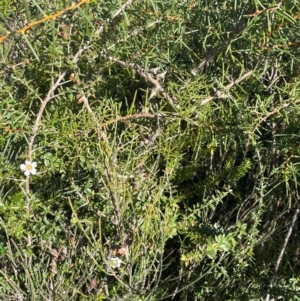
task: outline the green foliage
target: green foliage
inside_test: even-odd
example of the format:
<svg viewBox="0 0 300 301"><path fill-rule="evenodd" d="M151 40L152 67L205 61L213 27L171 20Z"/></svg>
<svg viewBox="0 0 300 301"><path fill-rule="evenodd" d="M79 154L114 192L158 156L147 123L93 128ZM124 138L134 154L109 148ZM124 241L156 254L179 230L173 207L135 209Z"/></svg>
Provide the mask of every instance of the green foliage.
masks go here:
<svg viewBox="0 0 300 301"><path fill-rule="evenodd" d="M0 120L0 300L265 300L272 299L299 300L298 225L290 223L298 210L300 94L299 89L299 1L210 1L200 0L176 1L82 1L75 5L70 1L24 1L4 1L0 6L0 74L1 115ZM37 162L37 174L25 177L20 169L25 160Z"/></svg>

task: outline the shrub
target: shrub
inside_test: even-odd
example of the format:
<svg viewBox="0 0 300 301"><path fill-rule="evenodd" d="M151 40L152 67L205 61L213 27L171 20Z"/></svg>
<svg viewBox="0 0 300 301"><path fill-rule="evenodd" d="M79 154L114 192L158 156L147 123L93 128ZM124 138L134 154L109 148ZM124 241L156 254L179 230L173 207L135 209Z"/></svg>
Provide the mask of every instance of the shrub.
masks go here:
<svg viewBox="0 0 300 301"><path fill-rule="evenodd" d="M0 127L1 170L0 217L0 295L3 300L258 300L282 297L288 300L299 300L298 285L297 219L298 211L299 117L298 56L299 1L278 2L262 1L142 1L112 2L83 0L75 4L70 1L24 1L2 4L0 90L2 111Z"/></svg>

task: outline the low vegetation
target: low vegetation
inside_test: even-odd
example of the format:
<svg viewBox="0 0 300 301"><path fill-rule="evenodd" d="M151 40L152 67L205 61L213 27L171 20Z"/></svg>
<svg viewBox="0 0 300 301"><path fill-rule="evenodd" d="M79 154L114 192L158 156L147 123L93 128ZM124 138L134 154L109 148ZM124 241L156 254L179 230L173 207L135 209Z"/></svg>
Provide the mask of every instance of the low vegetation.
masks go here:
<svg viewBox="0 0 300 301"><path fill-rule="evenodd" d="M299 47L299 0L280 1L252 0L239 1L179 0L112 1L84 0L77 3L70 1L11 1L0 4L0 95L1 99L0 138L0 300L92 301L97 300L181 300L300 300L299 255L299 156L300 134Z"/></svg>

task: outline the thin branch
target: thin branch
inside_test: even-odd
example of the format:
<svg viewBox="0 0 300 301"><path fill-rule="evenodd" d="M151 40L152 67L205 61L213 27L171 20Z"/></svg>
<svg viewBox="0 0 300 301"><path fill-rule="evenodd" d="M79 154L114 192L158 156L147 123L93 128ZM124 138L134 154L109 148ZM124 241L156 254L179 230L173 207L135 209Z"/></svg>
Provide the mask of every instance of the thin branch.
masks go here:
<svg viewBox="0 0 300 301"><path fill-rule="evenodd" d="M104 147L104 151L106 156L104 162L105 167L106 171L107 183L109 187L109 190L113 205L115 209L114 211L115 219L114 223L116 227L117 237L118 241L121 237L121 233L124 228L122 223L120 205L120 201L117 195L116 190L117 184L115 179L116 179L115 175L116 173L112 163L111 163L114 159L114 155L112 155L112 151L109 145L109 140L105 132L101 128L97 118L89 104L88 98L83 94L77 94L78 103L84 104L88 112L93 118L97 128L99 142L101 140L105 141Z"/></svg>
<svg viewBox="0 0 300 301"><path fill-rule="evenodd" d="M128 6L131 4L132 4L133 0L129 0L123 4L113 15L112 18L107 20L107 23L111 22L124 11L127 7ZM101 25L98 30L96 30L95 34L98 35L103 32L105 25Z"/></svg>
<svg viewBox="0 0 300 301"><path fill-rule="evenodd" d="M275 280L283 255L290 236L292 232L292 230L297 219L298 213L299 213L299 209L297 209L293 217L292 221L285 239L284 242L283 246L277 260L276 264L271 280L270 285L270 289L274 286ZM270 293L268 293L266 297L266 301L269 301L270 295Z"/></svg>
<svg viewBox="0 0 300 301"><path fill-rule="evenodd" d="M202 106L206 104L214 99L219 98L226 98L230 97L229 95L222 91L218 90L214 93L216 94L213 96L208 97L201 101L200 105ZM227 86L226 85L224 90L228 90L234 86L238 84L247 78L252 74L254 73L254 70L252 70L245 73L245 74L238 79L233 81L229 84Z"/></svg>
<svg viewBox="0 0 300 301"><path fill-rule="evenodd" d="M41 119L44 111L47 104L51 99L55 98L53 95L55 90L61 85L61 82L65 76L67 71L63 71L65 72L61 73L54 85L50 88L45 98L42 102L38 113L37 116L34 127L33 126L32 134L29 139L29 144L28 157L30 161L32 161L33 147L35 138L37 134ZM73 63L77 63L81 54L87 49L90 47L83 47L77 52L72 61Z"/></svg>
<svg viewBox="0 0 300 301"><path fill-rule="evenodd" d="M31 162L32 162L32 158L35 138L36 137L38 133L38 129L40 125L41 119L47 104L51 99L55 98L54 93L54 92L58 87L61 83L66 74L66 70L64 72L60 74L54 85L51 86L44 100L42 100L40 108L36 118L35 124L34 124L31 135L29 139L28 157ZM30 176L28 176L27 175L25 184L26 200L26 211L29 217L30 213L30 196L29 198L30 188L29 186L30 182ZM88 48L86 47L82 47L77 53L74 57L72 61L73 63L77 63L79 57L82 53L84 51ZM27 240L27 245L30 246L31 244L31 237L32 236L28 235ZM41 99L40 97L37 98Z"/></svg>
<svg viewBox="0 0 300 301"><path fill-rule="evenodd" d="M123 4L120 9L119 9L114 13L113 18L113 19L123 12L127 6L129 6L133 1L134 0L129 0Z"/></svg>
<svg viewBox="0 0 300 301"><path fill-rule="evenodd" d="M98 127L101 128L109 126L107 125L113 124L119 122L124 122L130 120L142 118L154 118L158 115L157 114L141 113L140 114L136 114L124 116L120 116L114 119L112 119L103 123Z"/></svg>
<svg viewBox="0 0 300 301"><path fill-rule="evenodd" d="M291 104L296 104L300 102L300 100L295 100L295 102L294 103L288 102L289 103L284 103L282 106L278 107L276 107L273 111L266 113L266 114L258 123L252 131L252 133L255 133L258 129L260 125L264 122L271 116L278 113L279 111L283 109L291 106Z"/></svg>
<svg viewBox="0 0 300 301"><path fill-rule="evenodd" d="M78 8L82 5L86 3L90 2L90 0L81 0L80 2L73 4L70 6L62 10L51 15L45 15L42 19L34 21L22 28L13 32L10 32L3 36L0 36L0 43L1 43L5 40L11 35L15 33L20 34L24 34L25 32L33 27L46 22L50 20L54 20L61 16L69 11L76 9L74 8Z"/></svg>
<svg viewBox="0 0 300 301"><path fill-rule="evenodd" d="M185 81L183 85L180 89L180 91L184 90L194 77L196 77L199 72L212 60L216 58L220 52L221 51L226 48L228 44L242 32L246 28L247 24L246 20L247 19L243 18L236 24L236 26L232 31L230 35L229 39L226 40L220 43L214 47L208 50L205 55L203 60L195 67L189 72L193 75L191 77Z"/></svg>
<svg viewBox="0 0 300 301"><path fill-rule="evenodd" d="M34 141L37 134L41 119L46 106L49 101L53 98L52 96L54 92L57 88L61 81L65 76L66 72L63 72L59 77L56 82L50 89L47 94L46 98L43 100L38 113L37 116L34 127L33 126L32 134L30 137L29 141L29 145L28 156L30 161L32 161L32 157Z"/></svg>
<svg viewBox="0 0 300 301"><path fill-rule="evenodd" d="M196 67L191 70L191 74L195 77L204 67L206 65L213 59L217 56L220 50L224 49L224 48L229 42L230 41L225 41L218 45L214 48L209 50L206 55L204 59L199 63L197 67Z"/></svg>
<svg viewBox="0 0 300 301"><path fill-rule="evenodd" d="M177 101L175 97L171 97L164 89L160 83L159 80L160 74L158 74L156 80L151 73L146 71L138 65L136 64L131 63L127 63L117 58L110 56L109 56L102 52L101 54L100 52L100 56L108 59L111 61L115 62L125 67L130 67L135 70L138 74L153 86L151 93L150 99L157 95L159 93L165 98L170 105L174 108Z"/></svg>

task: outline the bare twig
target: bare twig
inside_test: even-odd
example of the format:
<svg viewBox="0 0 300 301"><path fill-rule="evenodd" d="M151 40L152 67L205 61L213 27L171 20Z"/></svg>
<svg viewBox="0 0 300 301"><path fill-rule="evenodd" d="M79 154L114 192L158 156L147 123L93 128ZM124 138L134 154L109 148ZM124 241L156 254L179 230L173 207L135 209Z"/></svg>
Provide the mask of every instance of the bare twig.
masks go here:
<svg viewBox="0 0 300 301"><path fill-rule="evenodd" d="M188 85L197 75L209 62L217 57L219 53L225 49L230 43L233 39L237 37L246 27L247 23L245 19L243 17L236 25L236 27L231 31L229 39L226 40L220 43L214 47L208 50L205 55L203 60L195 67L189 72L193 75L187 79L181 87L179 91L183 91ZM209 97L205 99L201 102L201 106L204 105L212 100L216 98L226 98L230 96L228 94L227 96L224 92L220 91L215 91L215 95ZM249 72L253 73L253 71L248 71L244 76L244 78L243 77L237 80L230 84L226 87L227 89L232 87L234 85L241 81L250 75Z"/></svg>
<svg viewBox="0 0 300 301"><path fill-rule="evenodd" d="M112 18L108 19L107 21L108 23L112 21L123 12L126 8L128 6L132 4L133 0L129 0L127 1L113 14ZM103 32L105 25L101 25L97 31L94 33L98 35L99 34Z"/></svg>
<svg viewBox="0 0 300 301"><path fill-rule="evenodd" d="M213 96L208 97L202 100L200 104L202 106L211 101L214 99L219 98L226 98L230 97L229 95L222 91L218 90L214 93L216 94ZM245 74L238 79L231 82L231 83L226 86L224 90L228 90L234 86L241 82L247 78L252 74L253 74L254 70L252 70L245 73Z"/></svg>
<svg viewBox="0 0 300 301"><path fill-rule="evenodd" d="M30 161L32 161L32 157L34 141L37 134L41 119L46 106L49 100L51 99L54 92L57 88L61 81L64 77L66 73L67 72L63 72L58 78L56 82L50 89L47 94L46 98L43 100L36 118L35 124L32 131L32 135L30 136L29 143L28 157Z"/></svg>
<svg viewBox="0 0 300 301"><path fill-rule="evenodd" d="M283 246L277 260L273 274L271 280L269 289L271 289L274 285L278 270L287 244L290 236L292 232L292 230L297 219L298 213L299 213L299 209L297 209L294 215L290 226L287 234L285 238ZM268 293L266 297L266 301L269 301L270 295L270 293Z"/></svg>
<svg viewBox="0 0 300 301"><path fill-rule="evenodd" d="M35 124L34 124L31 135L29 139L28 158L31 162L32 161L34 142L36 137L38 133L38 129L40 125L41 119L47 104L51 99L55 98L54 93L54 92L58 87L61 83L66 74L67 71L64 71L64 72L60 74L54 85L51 86L44 100L42 100L40 108L36 118ZM30 178L28 175L26 178L25 188L26 196L26 210L29 217L30 213L30 195L29 197L30 189L29 185L30 183ZM77 53L74 57L72 61L73 63L77 63L79 57L82 53L84 51L88 48L86 47L82 47ZM27 238L27 243L29 247L31 244L31 237L29 234Z"/></svg>
<svg viewBox="0 0 300 301"><path fill-rule="evenodd" d="M31 162L32 160L33 148L35 137L37 136L38 130L43 113L47 104L51 99L55 98L54 93L58 86L60 86L61 82L65 76L67 71L64 71L64 72L60 74L57 80L54 85L52 85L47 94L45 98L42 102L33 128L32 133L29 140L29 144L28 157ZM82 47L77 53L74 57L72 61L73 63L77 63L81 54L89 47Z"/></svg>
<svg viewBox="0 0 300 301"><path fill-rule="evenodd" d="M131 120L142 118L154 118L158 115L157 114L141 113L140 114L136 114L125 116L120 116L116 118L105 122L100 125L100 128L106 127L111 124L117 123L118 122L122 122L126 121Z"/></svg>
<svg viewBox="0 0 300 301"><path fill-rule="evenodd" d="M229 42L230 41L226 41L218 45L214 48L209 50L206 55L204 59L199 63L197 67L193 68L191 71L192 75L195 76L200 72L202 68L218 55L219 51L223 49Z"/></svg>
<svg viewBox="0 0 300 301"><path fill-rule="evenodd" d="M113 18L113 19L123 12L127 6L129 6L133 1L134 0L129 0L125 2L120 8L121 9L119 9L114 13Z"/></svg>
<svg viewBox="0 0 300 301"><path fill-rule="evenodd" d="M58 18L60 16L64 14L69 11L76 9L74 8L78 8L82 5L89 2L91 0L82 0L77 3L70 5L72 6L67 7L64 9L51 15L45 15L42 19L34 21L22 28L13 32L10 32L5 35L0 37L0 43L1 43L14 33L20 34L24 34L25 32L33 27L46 22L50 20L54 20Z"/></svg>
<svg viewBox="0 0 300 301"><path fill-rule="evenodd" d="M183 85L180 89L180 91L184 90L186 87L191 81L209 62L217 57L221 50L222 51L231 41L232 38L233 40L237 36L245 29L247 24L246 20L242 18L236 25L236 28L233 29L230 35L230 38L220 43L214 47L209 49L206 53L203 60L195 67L189 72L193 75L193 76L185 81Z"/></svg>
<svg viewBox="0 0 300 301"><path fill-rule="evenodd" d="M116 227L118 241L122 235L122 231L124 227L122 225L120 205L120 201L116 192L114 191L117 186L116 179L116 173L112 163L111 163L114 159L115 155L112 154L112 151L109 145L109 141L107 136L104 130L102 130L97 118L89 104L88 98L83 94L77 95L78 103L83 103L85 106L88 112L92 117L95 123L97 128L98 138L99 140L103 140L105 142L104 147L104 151L106 156L104 162L105 167L106 171L107 182L109 189L110 194L114 208L115 208L114 213L115 219L114 223Z"/></svg>
<svg viewBox="0 0 300 301"><path fill-rule="evenodd" d="M164 97L171 106L172 107L174 107L177 101L175 97L171 97L164 89L160 83L159 80L161 78L161 74L158 74L156 80L153 76L151 72L148 72L144 70L139 65L131 63L127 63L117 58L109 56L104 53L100 53L100 56L109 59L109 60L117 63L125 67L130 67L135 70L138 74L153 86L151 93L150 98L154 97L159 93Z"/></svg>
<svg viewBox="0 0 300 301"><path fill-rule="evenodd" d="M292 102L285 103L281 106L280 107L276 107L273 111L266 113L266 115L260 120L259 121L257 125L256 125L252 131L252 133L255 133L258 129L260 125L264 122L271 116L278 113L279 111L283 109L291 106L291 104L296 104L300 102L300 100L295 100L295 102L291 103Z"/></svg>

